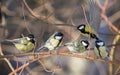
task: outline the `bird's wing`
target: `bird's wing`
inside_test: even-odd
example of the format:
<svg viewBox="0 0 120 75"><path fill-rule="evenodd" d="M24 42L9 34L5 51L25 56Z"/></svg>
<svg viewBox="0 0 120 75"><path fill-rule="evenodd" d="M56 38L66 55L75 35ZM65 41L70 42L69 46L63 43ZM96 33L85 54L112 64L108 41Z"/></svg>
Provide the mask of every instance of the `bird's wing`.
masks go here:
<svg viewBox="0 0 120 75"><path fill-rule="evenodd" d="M43 46L39 47L36 51L37 52L43 51L45 47Z"/></svg>
<svg viewBox="0 0 120 75"><path fill-rule="evenodd" d="M95 46L94 50L97 57L100 57L99 52L99 51Z"/></svg>
<svg viewBox="0 0 120 75"><path fill-rule="evenodd" d="M24 38L20 38L11 40L5 39L5 41L11 42L17 44L22 44L26 45L28 42L27 38L25 36Z"/></svg>
<svg viewBox="0 0 120 75"><path fill-rule="evenodd" d="M44 45L50 50L56 49L60 44L60 40L54 39L50 39L50 41Z"/></svg>
<svg viewBox="0 0 120 75"><path fill-rule="evenodd" d="M101 47L100 52L100 54L103 56L101 57L105 57L104 58L108 56L108 51L107 53L106 47Z"/></svg>
<svg viewBox="0 0 120 75"><path fill-rule="evenodd" d="M30 42L27 40L27 37L23 37L25 38L20 38L20 43L24 45L26 45Z"/></svg>
<svg viewBox="0 0 120 75"><path fill-rule="evenodd" d="M90 33L92 33L96 35L98 33L89 25L87 25L85 30Z"/></svg>
<svg viewBox="0 0 120 75"><path fill-rule="evenodd" d="M73 43L71 42L69 43L64 44L64 46L73 46Z"/></svg>

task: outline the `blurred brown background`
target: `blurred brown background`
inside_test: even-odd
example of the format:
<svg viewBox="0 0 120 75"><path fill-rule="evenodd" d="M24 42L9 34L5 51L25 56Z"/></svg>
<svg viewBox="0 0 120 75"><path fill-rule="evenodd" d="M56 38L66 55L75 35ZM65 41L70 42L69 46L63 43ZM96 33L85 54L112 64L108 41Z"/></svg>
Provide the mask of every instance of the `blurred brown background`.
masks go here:
<svg viewBox="0 0 120 75"><path fill-rule="evenodd" d="M4 39L12 39L20 37L21 34L26 35L29 33L31 33L35 35L37 42L37 44L36 49L44 44L44 43L55 31L59 31L63 32L64 36L63 43L69 42L79 38L80 34L79 33L74 26L70 26L73 24L76 26L83 23L87 23L85 19L84 13L82 7L80 6L83 6L85 10L88 21L91 25L98 33L99 37L106 42L106 45L111 45L113 42L117 33L109 27L105 21L101 17L101 11L96 2L97 0L0 0L1 4L1 8L0 23L1 21L0 28L0 40L2 43L2 49L5 55L6 54L14 54L19 52L16 49L13 44L9 43L3 42ZM55 71L55 75L114 75L115 72L118 67L119 66L114 65L112 72L109 72L108 66L106 63L102 63L97 61L93 61L80 58L71 57L63 56L54 56L42 60L47 67L50 70L55 68L59 66L61 70ZM107 7L106 14L107 15L109 20L119 29L120 29L120 15L119 17L120 11L120 1L118 0L108 0L108 2L109 2ZM35 62L29 66L23 71L23 75L51 75L52 73L45 72L40 63L39 62ZM5 63L4 61L0 60L0 74L2 75L6 75L10 72L9 68ZM118 45L116 46L115 47L115 52L113 56L111 57L114 57L114 61L120 62L120 49L119 51L120 46ZM14 67L16 66L14 59L9 59ZM101 4L105 4L105 0L100 0ZM25 2L28 4L29 8L26 7ZM120 43L120 41L117 41L117 43ZM111 47L109 47L109 50L111 50ZM21 64L22 63L18 64L21 65ZM119 70L118 73L120 72Z"/></svg>

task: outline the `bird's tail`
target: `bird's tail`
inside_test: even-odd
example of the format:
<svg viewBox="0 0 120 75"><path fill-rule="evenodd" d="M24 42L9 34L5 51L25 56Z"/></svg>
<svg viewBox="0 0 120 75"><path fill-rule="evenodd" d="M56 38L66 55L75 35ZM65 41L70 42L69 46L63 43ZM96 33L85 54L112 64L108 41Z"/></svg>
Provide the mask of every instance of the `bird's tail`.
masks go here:
<svg viewBox="0 0 120 75"><path fill-rule="evenodd" d="M15 43L19 43L20 42L19 39L10 40L6 39L4 41Z"/></svg>
<svg viewBox="0 0 120 75"><path fill-rule="evenodd" d="M3 41L12 42L14 41L12 40L4 39L6 40Z"/></svg>
<svg viewBox="0 0 120 75"><path fill-rule="evenodd" d="M72 43L67 43L65 44L63 45L65 46L72 45Z"/></svg>
<svg viewBox="0 0 120 75"><path fill-rule="evenodd" d="M39 48L35 51L37 52L40 52L44 50L46 48L43 46Z"/></svg>

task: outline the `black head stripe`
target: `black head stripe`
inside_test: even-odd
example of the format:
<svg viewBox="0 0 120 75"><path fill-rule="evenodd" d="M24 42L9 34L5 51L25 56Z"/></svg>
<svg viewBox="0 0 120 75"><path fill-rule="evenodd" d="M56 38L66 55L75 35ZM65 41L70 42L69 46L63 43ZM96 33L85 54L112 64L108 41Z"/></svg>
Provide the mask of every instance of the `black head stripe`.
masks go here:
<svg viewBox="0 0 120 75"><path fill-rule="evenodd" d="M99 48L99 45L97 43L100 41L96 40L95 43L96 48Z"/></svg>
<svg viewBox="0 0 120 75"><path fill-rule="evenodd" d="M63 33L59 32L56 32L54 36L54 38L57 36L61 36L63 39Z"/></svg>
<svg viewBox="0 0 120 75"><path fill-rule="evenodd" d="M32 34L28 34L29 39L30 38L34 38L34 35Z"/></svg>
<svg viewBox="0 0 120 75"><path fill-rule="evenodd" d="M33 34L28 34L29 39L30 37L30 42L34 43L35 45L35 38Z"/></svg>
<svg viewBox="0 0 120 75"><path fill-rule="evenodd" d="M55 36L63 36L63 33L59 32L57 32L56 31Z"/></svg>
<svg viewBox="0 0 120 75"><path fill-rule="evenodd" d="M98 43L103 42L103 46L105 46L105 42L101 40L97 40L95 41L95 45L98 49L100 46L99 47Z"/></svg>
<svg viewBox="0 0 120 75"><path fill-rule="evenodd" d="M94 39L99 40L99 38L94 34L90 33L90 37Z"/></svg>
<svg viewBox="0 0 120 75"><path fill-rule="evenodd" d="M32 39L32 40L29 41L35 44L35 40Z"/></svg>
<svg viewBox="0 0 120 75"><path fill-rule="evenodd" d="M86 48L88 48L89 44L90 43L86 40L82 40L81 42L83 45L83 42L87 44L85 47Z"/></svg>

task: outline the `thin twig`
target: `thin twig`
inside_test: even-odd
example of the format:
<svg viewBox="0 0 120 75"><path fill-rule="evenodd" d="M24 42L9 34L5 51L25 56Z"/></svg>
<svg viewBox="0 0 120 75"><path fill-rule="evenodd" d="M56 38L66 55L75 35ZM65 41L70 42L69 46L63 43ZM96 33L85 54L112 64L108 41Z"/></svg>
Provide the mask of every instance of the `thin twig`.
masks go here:
<svg viewBox="0 0 120 75"><path fill-rule="evenodd" d="M71 20L71 25L76 26L72 20L72 17L77 10L79 8L75 8L71 13L71 14L68 18L67 22L68 24Z"/></svg>
<svg viewBox="0 0 120 75"><path fill-rule="evenodd" d="M45 55L47 56L42 56L31 61L21 66L13 71L14 72L9 73L9 75L12 75L16 73L22 69L28 66L32 63L39 60L39 59L49 57L51 55Z"/></svg>
<svg viewBox="0 0 120 75"><path fill-rule="evenodd" d="M12 71L13 73L14 69L10 62L7 58L3 58L3 60L7 63L9 67ZM4 56L3 51L2 53L1 43L0 46L0 55L3 56ZM17 75L16 72L15 75Z"/></svg>
<svg viewBox="0 0 120 75"><path fill-rule="evenodd" d="M51 75L54 75L55 73L55 68L54 70Z"/></svg>
<svg viewBox="0 0 120 75"><path fill-rule="evenodd" d="M38 15L32 11L32 10L28 5L25 0L22 0L29 13L34 17L39 20L43 20L41 21L48 23L50 25L61 26L65 26L67 24L63 25L59 24L55 24L54 19L57 21L59 21L54 18L55 19L48 18L46 21L46 16L42 16ZM64 23L62 22L60 21L60 23Z"/></svg>
<svg viewBox="0 0 120 75"><path fill-rule="evenodd" d="M18 59L19 58L15 57L16 61L16 68L18 68Z"/></svg>
<svg viewBox="0 0 120 75"><path fill-rule="evenodd" d="M1 54L0 59L5 58L10 58L23 56L31 56L44 55L48 55L50 53L46 52L36 52L32 53L34 52L31 52L27 53L22 53L16 54L6 55L2 56ZM120 45L120 43L116 43L116 44L107 45L106 47L111 47ZM90 48L90 50L94 50L94 48ZM63 47L65 46L61 46L59 47ZM64 51L63 53L65 53Z"/></svg>
<svg viewBox="0 0 120 75"><path fill-rule="evenodd" d="M43 68L46 72L53 72L52 70L50 71L49 69L48 71L44 63L40 60L39 61Z"/></svg>
<svg viewBox="0 0 120 75"><path fill-rule="evenodd" d="M120 34L120 33L119 29L115 27L115 25L111 23L112 22L108 20L108 17L107 17L105 12L107 7L108 1L109 0L105 0L105 4L103 6L101 5L99 0L97 0L97 3L99 7L100 7L102 11L101 16L112 29L119 34Z"/></svg>
<svg viewBox="0 0 120 75"><path fill-rule="evenodd" d="M20 75L22 75L22 73L24 70L24 68L22 68L19 74ZM23 65L27 63L25 61Z"/></svg>
<svg viewBox="0 0 120 75"><path fill-rule="evenodd" d="M83 6L84 5L81 5L84 15L86 23L88 24L86 25L90 25L87 18L85 10Z"/></svg>
<svg viewBox="0 0 120 75"><path fill-rule="evenodd" d="M118 28L117 29L113 23L112 25L112 22L108 20L108 18L106 14L106 12L108 4L108 0L105 0L105 2L103 6L102 5L99 0L97 0L97 3L99 7L102 11L101 16L105 21L109 27L111 27L116 33L120 34L120 30ZM111 48L111 52L109 53L111 53L110 57L113 62L114 57L113 59L114 55L114 51L115 47L114 46ZM110 66L109 69L110 75L114 74L113 73L113 65L112 64L108 65ZM120 35L116 35L115 40L114 38L113 44L117 44L115 43L119 40L117 40L118 38L116 37L120 36Z"/></svg>
<svg viewBox="0 0 120 75"><path fill-rule="evenodd" d="M29 33L30 35L31 33L31 32L26 22L25 13L24 4L22 2L22 12L24 19L24 23L26 28Z"/></svg>
<svg viewBox="0 0 120 75"><path fill-rule="evenodd" d="M114 75L117 75L119 73L120 69L120 64L117 69L118 70L116 70Z"/></svg>
<svg viewBox="0 0 120 75"><path fill-rule="evenodd" d="M36 14L32 11L28 5L25 0L22 0L25 6L31 14L33 16L38 19L41 19L39 18L40 16Z"/></svg>
<svg viewBox="0 0 120 75"><path fill-rule="evenodd" d="M90 60L92 60L97 61L95 60L102 62L110 63L116 65L120 65L120 63L108 60L100 59L95 58L81 55L75 54L70 54L61 52L57 55L65 56L67 56L79 58L84 58ZM50 54L47 52L43 52L39 53L33 53L28 55L35 55L42 54L41 58L43 55L46 56L46 54L50 56L52 55L56 55L54 52L50 52L52 53ZM26 55L28 54L24 54L22 55ZM6 54L5 58L7 56L8 57ZM20 54L19 56L21 56ZM17 55L16 54L16 56L17 56ZM43 58L44 58L44 57L43 56Z"/></svg>

